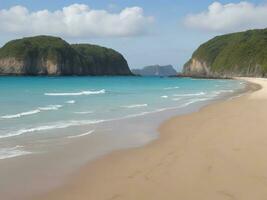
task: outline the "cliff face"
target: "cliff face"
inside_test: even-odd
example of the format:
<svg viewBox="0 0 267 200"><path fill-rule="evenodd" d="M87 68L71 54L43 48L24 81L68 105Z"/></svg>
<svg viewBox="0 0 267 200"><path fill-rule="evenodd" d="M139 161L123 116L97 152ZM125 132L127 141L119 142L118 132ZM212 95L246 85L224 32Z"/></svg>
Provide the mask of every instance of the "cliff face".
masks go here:
<svg viewBox="0 0 267 200"><path fill-rule="evenodd" d="M132 72L137 75L146 76L173 76L177 75L177 73L175 69L174 69L172 65L161 66L159 65L153 65L151 66L147 66L141 69L133 69Z"/></svg>
<svg viewBox="0 0 267 200"><path fill-rule="evenodd" d="M216 37L209 41L201 45L193 54L191 59L184 65L183 74L187 76L212 77L223 77L244 76L263 77L267 76L267 28L262 30L251 30L244 32L234 33Z"/></svg>
<svg viewBox="0 0 267 200"><path fill-rule="evenodd" d="M81 52L60 38L48 36L36 36L38 37L33 37L10 41L0 49L0 74L5 75L131 75L128 65L122 55L117 52L113 53L120 58L121 63L118 66L118 58L116 59L109 55L103 56L98 54L102 49L106 49L106 52L116 52L113 50L94 45L87 45L88 47L92 47L92 51L82 55ZM88 62L88 58L89 56L92 62ZM123 69L123 73L118 73Z"/></svg>
<svg viewBox="0 0 267 200"><path fill-rule="evenodd" d="M205 61L201 61L197 59L193 58L192 58L188 64L184 66L184 71L183 69L184 74L194 76L209 76L211 74L210 71L210 70L206 62Z"/></svg>

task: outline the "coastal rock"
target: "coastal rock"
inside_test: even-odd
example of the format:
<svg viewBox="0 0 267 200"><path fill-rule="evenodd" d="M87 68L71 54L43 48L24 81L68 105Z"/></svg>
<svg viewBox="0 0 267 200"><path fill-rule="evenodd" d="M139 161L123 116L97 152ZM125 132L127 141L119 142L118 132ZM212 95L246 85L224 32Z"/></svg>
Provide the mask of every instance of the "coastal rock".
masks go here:
<svg viewBox="0 0 267 200"><path fill-rule="evenodd" d="M201 45L193 54L191 59L184 65L183 72L183 76L204 77L229 77L240 76L263 77L267 77L267 39L266 41L267 33L267 29L260 30L251 30L243 32L229 34L216 37Z"/></svg>
<svg viewBox="0 0 267 200"><path fill-rule="evenodd" d="M4 45L0 50L0 74L3 75L132 75L127 63L127 62L121 54L111 49L106 48L94 45L87 44L79 45L80 44L72 45L68 44L67 42L58 37L46 36L38 36L34 37L30 37L11 41ZM91 49L89 50L83 50L85 49Z"/></svg>
<svg viewBox="0 0 267 200"><path fill-rule="evenodd" d="M100 47L96 45L82 44L74 44L70 46L77 51L81 57L82 62L86 69L90 74L99 75L130 75L132 74L128 66L127 62L123 56L115 50L103 47Z"/></svg>
<svg viewBox="0 0 267 200"><path fill-rule="evenodd" d="M184 74L189 75L196 76L200 75L201 76L208 76L210 75L210 71L208 66L206 62L205 61L201 61L197 59L193 58L192 59L190 62L190 64L186 65L185 64L184 70Z"/></svg>
<svg viewBox="0 0 267 200"><path fill-rule="evenodd" d="M141 69L133 69L132 72L137 75L146 76L173 76L177 75L177 73L175 69L174 69L172 65L161 66L159 65L151 65L153 66L148 66L144 67Z"/></svg>

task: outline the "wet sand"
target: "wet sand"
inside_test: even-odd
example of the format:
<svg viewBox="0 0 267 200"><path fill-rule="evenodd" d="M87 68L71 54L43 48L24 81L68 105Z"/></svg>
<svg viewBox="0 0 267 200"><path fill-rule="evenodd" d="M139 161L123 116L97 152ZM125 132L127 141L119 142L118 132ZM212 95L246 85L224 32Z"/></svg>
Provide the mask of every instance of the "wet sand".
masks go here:
<svg viewBox="0 0 267 200"><path fill-rule="evenodd" d="M143 147L120 151L102 157L82 167L79 172L75 173L67 180L65 184L48 193L38 196L32 199L53 200L120 200L160 200L164 199L173 200L180 199L184 200L201 199L209 200L234 199L249 200L254 199L260 200L267 199L267 133L266 129L267 119L267 80L263 79L247 78L247 80L260 85L261 89L254 92L248 93L241 97L209 105L197 112L191 114L175 117L164 123L160 128L160 138ZM252 89L255 90L260 87L251 84Z"/></svg>

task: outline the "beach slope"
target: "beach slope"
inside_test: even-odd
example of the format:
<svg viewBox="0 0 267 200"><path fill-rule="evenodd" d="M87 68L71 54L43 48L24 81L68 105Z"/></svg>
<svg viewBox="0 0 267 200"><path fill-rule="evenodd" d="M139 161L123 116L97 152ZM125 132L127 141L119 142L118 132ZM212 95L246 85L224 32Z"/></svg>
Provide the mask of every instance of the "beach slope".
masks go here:
<svg viewBox="0 0 267 200"><path fill-rule="evenodd" d="M229 200L233 199L248 200L255 199L260 200L267 199L267 133L266 129L267 119L267 79L247 79L245 80L261 85L261 89L238 98L216 103L208 106L195 113L176 117L169 120L160 127L160 138L144 147L116 152L90 163L75 174L61 187L35 199L56 200L139 200L191 200L195 199L206 200ZM250 87L258 87L254 85Z"/></svg>

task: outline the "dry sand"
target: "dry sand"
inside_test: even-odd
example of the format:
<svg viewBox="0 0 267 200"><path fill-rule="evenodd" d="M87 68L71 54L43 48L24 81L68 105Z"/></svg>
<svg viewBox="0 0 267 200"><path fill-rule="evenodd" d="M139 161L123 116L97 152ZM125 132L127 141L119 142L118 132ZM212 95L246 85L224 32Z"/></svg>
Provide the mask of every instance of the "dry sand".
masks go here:
<svg viewBox="0 0 267 200"><path fill-rule="evenodd" d="M248 79L249 80L262 86L260 90L234 99L209 105L198 112L187 115L175 117L163 124L160 128L161 135L159 139L144 147L116 152L90 163L69 179L65 185L34 199L57 200L163 200L230 200L234 199L247 200L267 200L267 79Z"/></svg>

